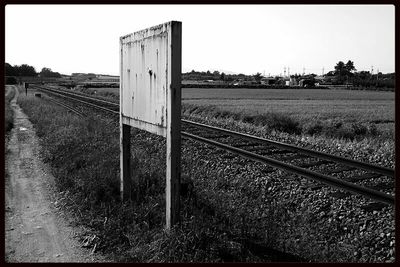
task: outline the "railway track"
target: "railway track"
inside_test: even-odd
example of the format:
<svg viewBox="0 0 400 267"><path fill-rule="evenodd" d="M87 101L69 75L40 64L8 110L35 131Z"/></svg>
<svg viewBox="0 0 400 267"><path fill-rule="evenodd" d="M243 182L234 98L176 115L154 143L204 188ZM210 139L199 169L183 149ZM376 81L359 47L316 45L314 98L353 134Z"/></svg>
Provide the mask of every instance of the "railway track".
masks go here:
<svg viewBox="0 0 400 267"><path fill-rule="evenodd" d="M182 138L195 140L265 164L272 167L271 172L276 168L343 190L362 195L373 200L391 205L394 205L395 200L394 195L394 170L389 168L358 161L325 153L311 150L292 145L261 138L254 136L207 125L187 120L182 120L182 129L181 134ZM34 86L33 88L46 92L71 101L76 101L82 104L114 114L119 114L119 104L83 95L73 93L62 90L56 90L47 88L40 86ZM374 182L378 179L378 183Z"/></svg>
<svg viewBox="0 0 400 267"><path fill-rule="evenodd" d="M49 97L47 99L52 102L63 107L82 118L84 117L84 114L75 108L71 106L67 105L66 104L62 102Z"/></svg>

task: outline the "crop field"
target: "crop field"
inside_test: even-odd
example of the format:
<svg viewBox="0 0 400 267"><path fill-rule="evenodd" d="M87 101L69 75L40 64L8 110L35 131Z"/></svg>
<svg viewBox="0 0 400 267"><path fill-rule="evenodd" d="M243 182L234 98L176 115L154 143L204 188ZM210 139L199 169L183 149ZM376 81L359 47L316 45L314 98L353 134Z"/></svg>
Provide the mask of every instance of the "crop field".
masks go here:
<svg viewBox="0 0 400 267"><path fill-rule="evenodd" d="M323 124L329 122L354 123L375 124L376 128L390 136L394 137L394 118L395 104L393 92L360 91L350 90L296 89L214 89L186 88L182 90L182 103L205 107L215 107L222 111L251 115L262 115L274 113L280 114L289 117L300 124L304 124L319 121Z"/></svg>
<svg viewBox="0 0 400 267"><path fill-rule="evenodd" d="M277 112L286 114L302 120L319 119L328 119L341 118L347 121L366 121L364 122L389 121L394 122L394 92L388 92L362 91L340 90L329 90L307 89L303 90L289 89L206 89L188 88L183 90L182 95L182 99L184 103L200 105L214 105L229 111L260 114L268 112Z"/></svg>

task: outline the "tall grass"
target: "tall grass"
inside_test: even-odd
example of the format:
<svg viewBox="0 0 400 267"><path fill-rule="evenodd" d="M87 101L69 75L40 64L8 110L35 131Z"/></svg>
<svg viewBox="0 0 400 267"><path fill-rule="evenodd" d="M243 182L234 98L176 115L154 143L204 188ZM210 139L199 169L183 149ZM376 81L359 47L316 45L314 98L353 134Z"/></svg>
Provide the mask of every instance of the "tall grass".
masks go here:
<svg viewBox="0 0 400 267"><path fill-rule="evenodd" d="M14 89L8 89L10 90L8 94L5 98L5 121L4 128L6 132L6 136L8 135L11 130L14 126L14 113L11 107L11 101L14 97L15 96L15 92Z"/></svg>
<svg viewBox="0 0 400 267"><path fill-rule="evenodd" d="M60 196L80 223L89 227L97 238L96 250L112 254L113 259L117 261L148 262L195 262L245 261L249 258L254 261L261 260L247 252L239 253L237 249L229 249L230 240L224 234L226 227L215 218L211 216L200 206L192 204L193 192L183 192L181 217L183 222L168 233L164 231L165 219L165 139L137 130L132 130L132 155L133 202L120 203L119 190L119 130L117 120L96 117L94 114L83 120L42 99L21 95L19 101L22 108L29 116L41 141L43 160L51 166Z"/></svg>
<svg viewBox="0 0 400 267"><path fill-rule="evenodd" d="M230 119L241 122L252 124L256 126L264 127L267 132L273 130L293 134L305 134L339 138L351 140L359 140L368 137L379 137L380 133L375 124L360 122L345 122L339 119L321 120L315 120L302 124L291 116L278 112L265 112L261 114L251 114L244 112L235 112L222 109L216 106L204 105L206 106L200 106L192 104L182 104L182 114L189 117L194 116L199 116L204 118L223 119ZM386 138L385 134L382 138Z"/></svg>

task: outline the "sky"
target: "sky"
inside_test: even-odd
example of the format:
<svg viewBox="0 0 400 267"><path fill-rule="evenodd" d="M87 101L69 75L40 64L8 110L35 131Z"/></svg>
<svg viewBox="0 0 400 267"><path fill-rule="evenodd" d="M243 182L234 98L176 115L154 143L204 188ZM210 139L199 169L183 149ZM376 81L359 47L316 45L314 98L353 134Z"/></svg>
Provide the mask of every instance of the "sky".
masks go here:
<svg viewBox="0 0 400 267"><path fill-rule="evenodd" d="M314 73L319 75L334 69L337 62L352 60L357 70L378 71L385 73L395 72L395 9L393 5L6 5L5 30L5 61L12 65L28 64L35 67L38 72L45 66L63 74L70 74L75 72L119 75L119 37L172 20L182 21L182 71L187 72L193 69L198 71L215 70L238 73L251 74L258 72L267 75L280 75L289 69L290 74L301 73Z"/></svg>

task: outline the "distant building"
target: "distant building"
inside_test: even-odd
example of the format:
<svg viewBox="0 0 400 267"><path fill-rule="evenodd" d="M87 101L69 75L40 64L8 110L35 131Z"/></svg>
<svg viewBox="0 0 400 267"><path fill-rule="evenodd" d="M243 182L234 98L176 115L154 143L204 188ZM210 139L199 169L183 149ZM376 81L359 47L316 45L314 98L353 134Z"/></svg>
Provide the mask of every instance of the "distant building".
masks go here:
<svg viewBox="0 0 400 267"><path fill-rule="evenodd" d="M95 80L102 82L119 82L120 78L119 76L105 75L96 75L96 79Z"/></svg>
<svg viewBox="0 0 400 267"><path fill-rule="evenodd" d="M261 79L261 84L268 85L272 85L276 83L276 78L272 77L265 77Z"/></svg>
<svg viewBox="0 0 400 267"><path fill-rule="evenodd" d="M289 84L289 86L298 86L299 85L297 79L293 76L294 77L290 77Z"/></svg>

